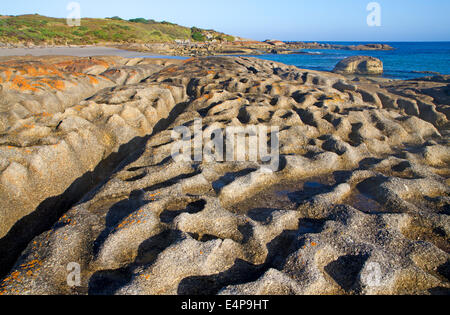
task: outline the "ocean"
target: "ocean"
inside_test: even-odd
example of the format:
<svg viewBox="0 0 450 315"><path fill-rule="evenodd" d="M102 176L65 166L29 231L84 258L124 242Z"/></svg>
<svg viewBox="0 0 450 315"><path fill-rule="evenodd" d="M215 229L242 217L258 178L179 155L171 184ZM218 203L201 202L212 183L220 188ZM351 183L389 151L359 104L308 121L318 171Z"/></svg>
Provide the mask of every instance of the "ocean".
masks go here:
<svg viewBox="0 0 450 315"><path fill-rule="evenodd" d="M277 55L273 54L254 56L260 58L297 66L301 68L324 71L332 71L337 63L344 58L357 55L365 55L380 58L383 62L385 71L383 77L395 79L410 79L427 76L432 74L416 73L422 71L430 71L437 72L441 74L450 74L450 42L385 42L396 49L391 51L357 51L335 50L322 50L312 49L303 51L312 53L309 55L302 54L282 55ZM322 42L325 43L345 45L353 45L366 44L359 42Z"/></svg>

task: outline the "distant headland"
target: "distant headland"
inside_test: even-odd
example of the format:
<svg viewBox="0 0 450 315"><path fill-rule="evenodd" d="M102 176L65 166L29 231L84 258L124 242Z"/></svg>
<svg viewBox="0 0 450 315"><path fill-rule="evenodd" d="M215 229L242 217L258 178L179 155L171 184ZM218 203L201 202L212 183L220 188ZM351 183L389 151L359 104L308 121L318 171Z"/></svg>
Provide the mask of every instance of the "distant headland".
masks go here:
<svg viewBox="0 0 450 315"><path fill-rule="evenodd" d="M0 48L44 48L83 46L87 45L111 47L154 54L180 56L244 55L279 54L301 53L302 49L380 50L390 50L394 48L384 44L369 44L354 46L337 45L318 43L292 42L285 42L277 40L255 41L227 34L213 30L207 30L196 27L186 27L165 21L159 22L142 18L125 20L117 16L103 19L93 18L82 18L79 26L70 26L66 23L66 19L48 17L35 14L36 15L6 16L0 16Z"/></svg>

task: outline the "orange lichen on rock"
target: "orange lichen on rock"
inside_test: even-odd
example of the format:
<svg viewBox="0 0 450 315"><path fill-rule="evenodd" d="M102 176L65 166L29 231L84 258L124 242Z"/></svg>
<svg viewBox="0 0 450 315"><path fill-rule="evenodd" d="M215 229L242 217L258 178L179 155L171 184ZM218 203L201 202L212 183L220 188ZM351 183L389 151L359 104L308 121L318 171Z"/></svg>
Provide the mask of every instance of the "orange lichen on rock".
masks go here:
<svg viewBox="0 0 450 315"><path fill-rule="evenodd" d="M29 270L34 268L39 265L39 267L43 263L36 259L33 260L27 263L25 263L19 266L20 269L23 270Z"/></svg>
<svg viewBox="0 0 450 315"><path fill-rule="evenodd" d="M11 69L7 68L0 67L0 70L4 70L3 72L5 76L5 81L3 82L9 82L12 76L13 72Z"/></svg>
<svg viewBox="0 0 450 315"><path fill-rule="evenodd" d="M200 100L208 100L212 98L214 96L211 94L206 94L202 96L201 95Z"/></svg>
<svg viewBox="0 0 450 315"><path fill-rule="evenodd" d="M67 215L65 215L60 219L59 223L63 225L75 226L77 222L75 220L71 220L73 219L67 217Z"/></svg>
<svg viewBox="0 0 450 315"><path fill-rule="evenodd" d="M63 80L67 74L73 77L87 77L92 85L97 85L100 81L94 76L82 72L87 71L91 68L97 66L108 68L109 64L105 61L94 59L81 59L62 62L54 64L48 64L40 61L28 62L8 62L0 63L0 83L9 83L11 89L22 91L30 91L35 92L39 89L44 89L48 88L61 91L66 89L66 84ZM72 80L73 85L77 85L76 81Z"/></svg>
<svg viewBox="0 0 450 315"><path fill-rule="evenodd" d="M141 274L140 277L145 278L147 280L149 280L151 275L147 274Z"/></svg>
<svg viewBox="0 0 450 315"><path fill-rule="evenodd" d="M119 224L115 230L117 231L123 228L126 228L134 224L141 224L142 222L146 222L145 220L143 221L138 218L142 216L143 216L142 211L138 211L140 212L134 213L127 218Z"/></svg>
<svg viewBox="0 0 450 315"><path fill-rule="evenodd" d="M33 77L49 76L51 75L58 76L62 78L63 76L61 72L57 69L54 67L50 65L37 65L36 67L32 66L24 66L23 68L19 68L17 69L18 71L21 75L25 75Z"/></svg>
<svg viewBox="0 0 450 315"><path fill-rule="evenodd" d="M22 91L30 91L34 92L38 91L38 88L44 88L46 85L53 89L60 90L65 90L65 86L64 81L47 78L40 78L38 77L51 76L55 76L63 78L62 74L56 69L51 67L37 66L24 66L20 65L14 68L0 66L0 75L3 69L4 80L1 80L1 83L10 83L10 89Z"/></svg>
<svg viewBox="0 0 450 315"><path fill-rule="evenodd" d="M49 117L53 117L53 114L47 112L44 112L40 113L32 114L31 116L37 119L45 118Z"/></svg>
<svg viewBox="0 0 450 315"><path fill-rule="evenodd" d="M156 201L156 197L162 193L158 192L154 194L149 194L149 197L153 198L150 200L155 201ZM143 211L141 210L137 213L141 213Z"/></svg>
<svg viewBox="0 0 450 315"><path fill-rule="evenodd" d="M169 73L173 73L177 71L178 70L178 66L173 66L169 67L162 71Z"/></svg>
<svg viewBox="0 0 450 315"><path fill-rule="evenodd" d="M197 59L195 58L188 58L190 59L183 60L184 65L185 64L193 61Z"/></svg>
<svg viewBox="0 0 450 315"><path fill-rule="evenodd" d="M44 78L39 81L49 86L50 88L58 90L64 90L65 88L65 84L63 81L50 79L48 78Z"/></svg>
<svg viewBox="0 0 450 315"><path fill-rule="evenodd" d="M283 89L282 88L280 84L279 83L276 83L272 84L272 90L274 94L278 95L282 94Z"/></svg>
<svg viewBox="0 0 450 315"><path fill-rule="evenodd" d="M21 264L16 271L12 272L9 277L5 278L0 285L0 295L3 295L7 293L19 294L21 292L14 288L9 288L7 291L6 287L11 286L15 284L23 283L26 278L36 277L38 272L41 270L40 266L42 266L42 262L36 259L29 262Z"/></svg>
<svg viewBox="0 0 450 315"><path fill-rule="evenodd" d="M25 91L32 91L34 92L38 90L37 87L41 86L38 84L31 84L29 80L21 76L15 76L13 80L12 78L11 84L11 88L16 90Z"/></svg>
<svg viewBox="0 0 450 315"><path fill-rule="evenodd" d="M18 62L11 61L0 64L0 71L4 70L4 72L7 77L8 82L13 72L17 72L19 75L31 77L54 76L63 77L62 73L58 69L52 65L47 64L40 62L34 62L30 63Z"/></svg>
<svg viewBox="0 0 450 315"><path fill-rule="evenodd" d="M73 107L73 109L79 112L83 109L83 106L79 105L77 105Z"/></svg>
<svg viewBox="0 0 450 315"><path fill-rule="evenodd" d="M99 83L98 79L92 76L88 75L88 77L90 81L90 83L95 85Z"/></svg>
<svg viewBox="0 0 450 315"><path fill-rule="evenodd" d="M327 104L332 103L343 103L347 101L341 97L342 96L334 93L333 93L323 102Z"/></svg>
<svg viewBox="0 0 450 315"><path fill-rule="evenodd" d="M143 209L140 209L140 210L134 213L129 216L118 225L114 230L117 231L121 229L126 228L134 224L138 224L145 223L147 222L146 217L147 215L145 214ZM154 194L149 194L149 197L153 197L152 201L155 201L156 196L157 196L161 193L159 192L158 192Z"/></svg>

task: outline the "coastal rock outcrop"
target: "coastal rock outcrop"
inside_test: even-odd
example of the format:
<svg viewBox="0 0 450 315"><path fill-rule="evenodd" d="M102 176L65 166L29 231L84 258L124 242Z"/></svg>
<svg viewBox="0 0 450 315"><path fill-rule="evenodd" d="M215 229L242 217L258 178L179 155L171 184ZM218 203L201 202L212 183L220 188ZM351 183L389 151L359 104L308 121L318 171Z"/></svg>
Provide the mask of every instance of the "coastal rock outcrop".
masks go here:
<svg viewBox="0 0 450 315"><path fill-rule="evenodd" d="M367 56L353 56L345 59L339 62L334 69L333 72L343 74L348 74L371 75L380 75L384 73L383 65L382 61L376 58Z"/></svg>
<svg viewBox="0 0 450 315"><path fill-rule="evenodd" d="M267 40L264 42L274 46L285 46L286 44L285 42L277 40Z"/></svg>
<svg viewBox="0 0 450 315"><path fill-rule="evenodd" d="M37 58L31 61L26 57L0 63L0 106L2 110L0 114L0 194L2 201L0 216L0 249L1 269L6 268L12 255L18 254L11 247L11 242L17 245L16 250L27 243L30 238L59 216L64 207L77 199L102 176L111 171L115 164L137 146L140 138L151 134L157 121L168 116L172 108L184 99L183 92L175 86L147 86L126 91L120 88L121 84L137 82L164 68L164 62L159 61L159 65L150 60L117 58L69 58L65 57ZM113 106L109 104L95 104L87 100L97 92L106 88L122 90L116 94L136 95L132 103ZM101 162L107 164L100 168Z"/></svg>
<svg viewBox="0 0 450 315"><path fill-rule="evenodd" d="M386 44L366 44L362 45L352 45L347 47L346 49L351 50L362 50L360 51L369 50L391 50L395 49L391 46Z"/></svg>
<svg viewBox="0 0 450 315"><path fill-rule="evenodd" d="M339 45L323 43L288 42L284 42L277 40L267 40L263 42L246 40L242 40L231 42L195 42L173 43L155 43L137 44L113 45L123 49L132 50L154 54L181 56L191 56L195 57L206 56L233 55L259 55L265 53L271 53L275 48L275 52L294 53L306 53L299 50L308 49L332 49L341 50L366 51L393 50L394 48L388 45L384 44L344 45Z"/></svg>
<svg viewBox="0 0 450 315"><path fill-rule="evenodd" d="M394 48L387 44L372 44L350 45L340 45L327 43L309 42L289 42L285 44L292 49L329 49L346 50L359 51L382 50L394 50Z"/></svg>
<svg viewBox="0 0 450 315"><path fill-rule="evenodd" d="M7 236L0 240L2 253L17 247L15 236L47 219L45 229L34 228L35 234L16 256L0 285L1 294L449 294L450 229L448 107L448 80L376 83L351 81L342 75L301 69L255 58L210 57L193 59L152 69L141 60L111 65L100 74L110 85L48 117L14 116L16 120L5 120L0 151L2 216L13 229L3 228ZM268 172L262 159L222 160L216 158L217 150L207 150L201 159L176 159L173 154L174 131L182 127L191 133L182 140L191 145L198 139L209 142L212 136L230 128L278 127L279 166ZM45 212L34 209L37 191L44 198L65 195L62 180L86 187L61 204L47 206ZM80 268L80 285L68 286L67 267L75 262ZM225 147L250 152L251 141L236 142ZM96 175L78 182L76 177L94 169ZM134 70L140 78L124 80ZM112 152L121 153L122 158L110 158ZM29 213L28 220L21 220L21 215ZM200 129L195 125L201 119Z"/></svg>

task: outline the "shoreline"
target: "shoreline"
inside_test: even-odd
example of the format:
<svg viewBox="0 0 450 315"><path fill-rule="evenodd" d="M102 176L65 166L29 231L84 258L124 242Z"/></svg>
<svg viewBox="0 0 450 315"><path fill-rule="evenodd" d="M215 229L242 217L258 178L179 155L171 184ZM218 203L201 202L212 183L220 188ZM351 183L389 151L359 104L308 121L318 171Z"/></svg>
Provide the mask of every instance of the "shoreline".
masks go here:
<svg viewBox="0 0 450 315"><path fill-rule="evenodd" d="M164 52L159 53L140 51L135 47L111 46L81 45L83 46L60 46L48 47L44 46L26 47L21 48L17 47L12 48L0 47L0 60L16 57L33 57L56 56L81 57L116 56L131 59L134 58L146 58L165 59L186 60L190 56L180 55L172 55ZM386 82L394 80L404 80L399 78L381 76L355 75L347 75L346 77L350 79L356 79L369 80L373 82ZM274 55L269 52L261 52L258 54L253 51L248 53L230 53L215 55L211 54L210 56L236 57L240 56L257 57L259 56ZM423 73L425 78L443 74L436 73L429 71L416 71L413 73ZM324 70L311 69L304 67L299 68L317 71L328 72L332 73L332 71ZM293 51L289 53L303 55L309 53L300 51L296 52Z"/></svg>
<svg viewBox="0 0 450 315"><path fill-rule="evenodd" d="M93 45L42 45L30 43L26 44L22 43L17 44L5 43L0 43L0 51L4 49L23 49L27 50L38 49L55 49L78 48L116 48L122 50L144 53L148 52L155 55L167 55L193 57L208 56L238 55L277 54L285 54L308 53L301 51L305 49L332 49L358 51L384 51L396 49L386 44L372 43L353 45L342 45L314 42L285 42L273 40L268 40L264 42L256 41L213 42L197 42L175 43L170 42L152 43L133 43L123 44L111 42L106 42Z"/></svg>
<svg viewBox="0 0 450 315"><path fill-rule="evenodd" d="M141 57L152 58L166 58L183 59L183 56L175 56L156 54L150 54L136 51L121 49L113 47L103 46L58 46L54 47L40 47L18 48L0 48L0 57L29 56L49 56L53 55L64 56L82 57L101 56L117 56L127 58L137 58Z"/></svg>

